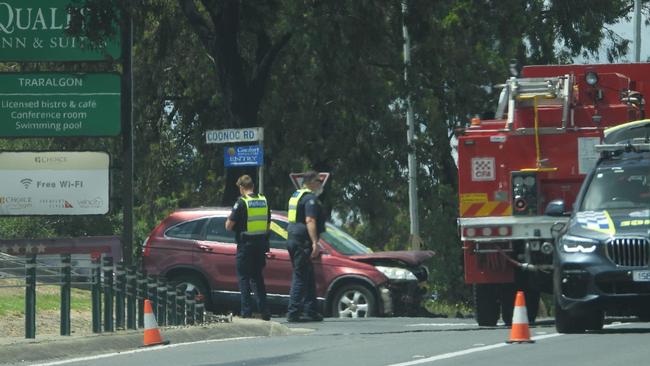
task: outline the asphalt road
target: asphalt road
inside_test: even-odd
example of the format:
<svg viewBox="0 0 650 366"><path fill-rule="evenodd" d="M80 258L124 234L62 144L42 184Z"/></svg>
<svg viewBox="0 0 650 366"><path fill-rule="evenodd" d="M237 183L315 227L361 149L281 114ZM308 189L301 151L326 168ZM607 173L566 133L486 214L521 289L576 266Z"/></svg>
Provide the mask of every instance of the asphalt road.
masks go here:
<svg viewBox="0 0 650 366"><path fill-rule="evenodd" d="M285 324L296 330L296 335L216 340L143 349L127 352L97 356L72 362L39 363L43 365L100 365L141 366L145 365L168 366L187 365L200 366L223 365L351 365L355 366L370 365L402 366L411 365L580 365L598 366L647 364L650 354L650 323L636 322L632 319L608 319L604 331L577 335L561 335L556 333L552 319L530 328L535 344L505 344L511 332L507 327L484 328L477 327L472 319L390 318L351 320L327 319L322 323Z"/></svg>

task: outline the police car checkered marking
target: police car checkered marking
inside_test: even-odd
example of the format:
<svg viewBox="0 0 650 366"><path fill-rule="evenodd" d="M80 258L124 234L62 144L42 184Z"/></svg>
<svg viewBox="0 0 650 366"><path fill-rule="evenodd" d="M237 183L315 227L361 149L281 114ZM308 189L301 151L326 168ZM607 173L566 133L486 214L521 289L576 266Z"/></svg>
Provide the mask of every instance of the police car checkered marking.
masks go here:
<svg viewBox="0 0 650 366"><path fill-rule="evenodd" d="M614 228L611 219L606 211L585 211L583 212L578 212L576 218L579 225L586 229L598 231L606 233L610 233Z"/></svg>

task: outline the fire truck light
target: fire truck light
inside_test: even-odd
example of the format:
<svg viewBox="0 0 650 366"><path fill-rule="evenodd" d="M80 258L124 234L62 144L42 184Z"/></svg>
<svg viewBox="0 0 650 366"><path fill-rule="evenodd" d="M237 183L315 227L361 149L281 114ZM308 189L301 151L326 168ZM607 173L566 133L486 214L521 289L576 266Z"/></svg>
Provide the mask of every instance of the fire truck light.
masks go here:
<svg viewBox="0 0 650 366"><path fill-rule="evenodd" d="M498 226L500 227L492 226L493 227L487 226L485 227L479 227L465 228L464 233L466 238L471 238L494 237L494 236L505 237L511 235L513 229L509 226Z"/></svg>
<svg viewBox="0 0 650 366"><path fill-rule="evenodd" d="M587 84L591 86L595 86L598 82L598 77L597 73L592 71L588 71L585 75L585 80Z"/></svg>
<svg viewBox="0 0 650 366"><path fill-rule="evenodd" d="M471 126L480 126L481 122L480 118L477 117L473 117L471 120Z"/></svg>

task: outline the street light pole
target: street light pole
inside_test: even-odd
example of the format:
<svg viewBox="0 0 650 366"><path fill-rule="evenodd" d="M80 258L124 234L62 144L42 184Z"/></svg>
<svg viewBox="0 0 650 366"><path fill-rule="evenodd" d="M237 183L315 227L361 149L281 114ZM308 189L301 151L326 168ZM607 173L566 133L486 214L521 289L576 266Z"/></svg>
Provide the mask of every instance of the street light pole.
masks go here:
<svg viewBox="0 0 650 366"><path fill-rule="evenodd" d="M417 165L414 141L415 132L414 119L414 115L410 91L408 88L408 72L411 63L410 52L411 45L406 22L406 16L408 12L407 4L407 0L402 0L402 19L404 43L403 49L404 57L404 78L407 89L406 103L407 105L407 123L408 171L409 197L410 225L410 239L411 249L418 250L421 248L421 241L419 235L418 203L417 198Z"/></svg>

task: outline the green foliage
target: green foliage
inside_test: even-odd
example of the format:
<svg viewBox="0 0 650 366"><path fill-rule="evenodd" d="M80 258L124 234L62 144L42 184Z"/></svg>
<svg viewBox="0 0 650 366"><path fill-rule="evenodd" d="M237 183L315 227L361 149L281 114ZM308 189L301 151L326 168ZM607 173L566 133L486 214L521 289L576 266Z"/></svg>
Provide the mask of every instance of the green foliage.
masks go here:
<svg viewBox="0 0 650 366"><path fill-rule="evenodd" d="M167 213L179 207L210 206L233 203L236 190L232 183L243 172L256 175L254 169L223 169L222 145L205 144L205 130L250 126L265 127L265 191L273 208L286 210L287 198L293 189L287 174L310 168L333 173L322 198L329 210L361 241L376 250L409 249L406 131L404 101L409 93L416 110L416 144L420 229L425 249L434 250L431 285L446 301L463 302L470 294L463 284L462 250L457 233L457 173L449 142L454 128L465 124L470 116L492 110L497 94L492 87L509 77L509 65L514 58L519 64L569 62L576 56L593 56L603 44L611 61L626 53L627 42L611 32L609 26L626 16L632 1L456 0L411 0L405 21L413 44L408 86L404 81L401 2L353 1L251 1L239 2L146 0L141 2L92 0L76 0L100 12L101 16L86 18L91 39L116 36L108 14L133 14L134 29L135 253L146 236ZM110 151L113 161L111 212L105 217L33 217L0 219L0 235L9 238L121 233L122 192L121 141L114 139L46 139L0 140L2 150L57 150L94 149ZM34 71L50 65L17 64L0 64L0 70ZM87 64L77 70L119 70L119 64ZM53 65L60 70L75 70L75 65Z"/></svg>

